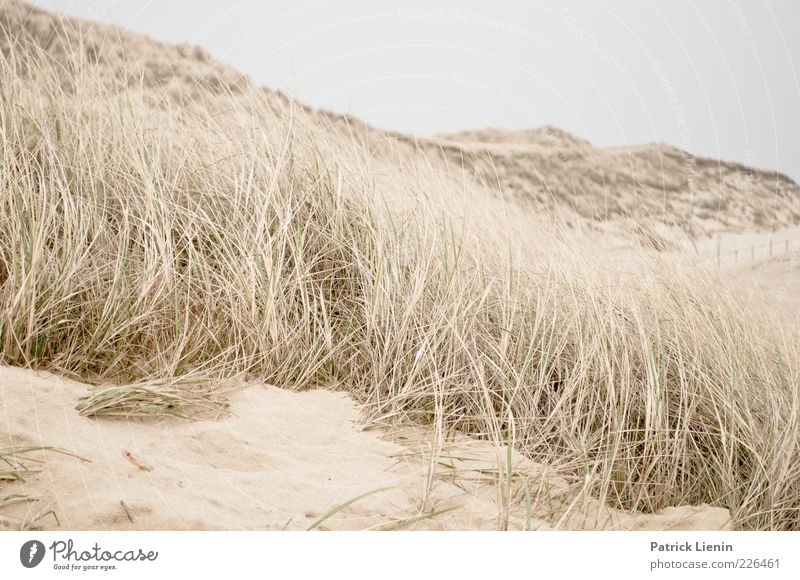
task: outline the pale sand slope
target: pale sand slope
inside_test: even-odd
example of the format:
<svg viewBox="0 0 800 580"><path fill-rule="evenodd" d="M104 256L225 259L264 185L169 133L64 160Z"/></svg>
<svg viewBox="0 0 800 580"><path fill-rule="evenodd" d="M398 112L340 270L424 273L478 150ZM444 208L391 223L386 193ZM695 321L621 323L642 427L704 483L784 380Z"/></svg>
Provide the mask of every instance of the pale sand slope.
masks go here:
<svg viewBox="0 0 800 580"><path fill-rule="evenodd" d="M320 390L298 393L261 385L242 388L232 394L230 412L213 419L190 421L173 418L153 419L93 419L79 416L74 407L89 387L50 374L0 366L0 451L11 446L50 445L66 449L89 461L53 452L38 452L34 456L42 461L24 483L0 481L0 498L18 493L41 499L0 508L0 528L17 529L49 509L56 511L62 529L225 529L305 529L332 508L371 490L392 486L353 503L322 523L320 529L364 529L386 527L424 513L456 506L455 510L405 526L417 529L497 529L505 526L496 475L506 453L486 442L457 437L435 454L436 474L427 485L432 446L420 431L395 432L391 435L359 429L357 406L343 393ZM515 455L512 462L515 475L508 529L524 529L528 526L527 505L532 504L530 528L649 529L719 529L727 527L728 510L705 506L668 509L659 515L632 516L604 508L575 492L575 488L538 465ZM582 507L583 516L562 517L568 504ZM44 516L35 525L47 529L58 527L53 517ZM123 456L125 450L151 471L142 470ZM524 501L522 480L526 480L531 501Z"/></svg>
<svg viewBox="0 0 800 580"><path fill-rule="evenodd" d="M720 247L720 265L725 278L748 311L761 311L773 317L774 323L795 331L800 331L800 226L779 229L745 232L725 232L713 237L697 241L694 248L685 248L686 252L694 249L704 263L713 269L717 261L717 243Z"/></svg>
<svg viewBox="0 0 800 580"><path fill-rule="evenodd" d="M796 251L749 262L732 268L729 273L734 289L749 309L763 308L775 317L775 323L800 332L800 252Z"/></svg>

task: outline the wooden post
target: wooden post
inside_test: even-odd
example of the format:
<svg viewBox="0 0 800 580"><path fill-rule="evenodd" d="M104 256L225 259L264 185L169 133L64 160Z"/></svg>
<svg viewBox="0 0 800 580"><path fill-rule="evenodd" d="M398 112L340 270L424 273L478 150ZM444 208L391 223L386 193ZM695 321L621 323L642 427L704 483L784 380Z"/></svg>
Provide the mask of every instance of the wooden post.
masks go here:
<svg viewBox="0 0 800 580"><path fill-rule="evenodd" d="M721 256L721 240L719 236L717 236L717 239L716 258L718 268L720 266Z"/></svg>
<svg viewBox="0 0 800 580"><path fill-rule="evenodd" d="M751 261L755 260L755 246L751 246Z"/></svg>
<svg viewBox="0 0 800 580"><path fill-rule="evenodd" d="M736 250L735 251L735 263L738 263L738 257L739 253L738 249Z"/></svg>
<svg viewBox="0 0 800 580"><path fill-rule="evenodd" d="M770 239L769 244L769 255L772 256L773 254L773 243L772 239Z"/></svg>

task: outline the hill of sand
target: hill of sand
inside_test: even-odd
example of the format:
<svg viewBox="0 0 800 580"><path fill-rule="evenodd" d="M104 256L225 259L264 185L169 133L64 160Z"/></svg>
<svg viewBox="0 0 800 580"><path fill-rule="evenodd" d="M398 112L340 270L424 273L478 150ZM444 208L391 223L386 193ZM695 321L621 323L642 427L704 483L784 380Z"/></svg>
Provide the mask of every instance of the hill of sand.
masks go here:
<svg viewBox="0 0 800 580"><path fill-rule="evenodd" d="M525 204L544 207L554 204L561 208L572 208L583 218L600 222L629 223L637 229L679 239L685 236L692 239L702 238L721 231L740 231L781 228L800 223L800 188L789 178L779 173L754 169L738 164L695 156L667 144L654 144L628 147L598 148L559 129L545 127L540 129L506 132L494 129L446 135L423 142L427 147L440 149L452 163L462 165L491 191L498 191Z"/></svg>
<svg viewBox="0 0 800 580"><path fill-rule="evenodd" d="M0 448L9 466L0 468L0 525L6 528L121 529L306 529L322 518L319 529L417 528L428 529L720 529L728 526L729 511L705 506L670 508L653 515L631 515L609 509L591 498L581 481L515 454L506 466L506 449L487 441L423 430L403 431L363 430L356 405L344 393L319 390L296 393L257 383L230 390L228 404L189 419L84 417L76 409L81 399L96 388L50 374L0 366ZM255 87L248 78L193 46L172 46L113 27L57 16L15 1L0 1L0 48L20 77L35 85L33 59L54 59L65 71L62 82L67 92L78 68L100 77L119 94L152 89L147 112L248 116L253 97L267 101L274 116L314 125L342 160L345 151L368 162L377 183L389 172L409 175L411 191L430 174L456 185L467 182L490 203L502 196L537 214L557 213L576 226L580 224L658 249L672 247L671 238L706 236L721 229L735 232L800 223L800 197L797 184L779 174L696 157L664 144L603 150L553 127L510 132L491 129L423 139L379 130L353 118L308 108L276 90ZM782 264L775 266L775 277L788 271ZM42 446L68 451L23 450Z"/></svg>
<svg viewBox="0 0 800 580"><path fill-rule="evenodd" d="M426 431L364 431L359 424L357 407L346 394L322 390L296 393L264 385L244 385L230 394L230 407L198 421L175 418L89 418L79 415L75 407L91 387L50 374L0 366L0 449L55 446L71 452L40 451L21 454L30 471L22 481L0 482L0 506L11 497L29 498L0 509L0 529L38 528L42 529L167 530L305 530L337 507L370 492L318 524L318 529L358 529L403 528L445 530L546 529L726 529L728 510L706 506L669 508L655 515L630 515L606 508L580 494L580 486L515 453L512 457L512 492L506 500L497 481L506 471L506 451L487 442L456 436L438 440ZM583 502L582 515L562 518L566 505Z"/></svg>
<svg viewBox="0 0 800 580"><path fill-rule="evenodd" d="M279 91L256 87L246 76L209 56L202 48L191 45L173 46L115 27L52 14L13 0L0 2L0 48L7 55L35 47L68 70L87 67L97 71L118 90L143 86L167 91L176 104L200 103L207 108L215 95L228 97L258 92L279 117L302 115L337 142L339 149L357 150L379 171L412 165L430 165L448 174L454 182L473 181L491 198L512 199L535 212L560 215L572 226L581 220L584 226L631 238L660 250L672 240L699 239L720 231L741 231L773 229L800 224L800 187L781 173L696 156L669 145L657 144L602 149L553 126L519 131L483 129L425 138L376 129L357 119L307 107ZM19 74L26 74L27 62L17 62ZM165 103L155 101L152 106L163 107Z"/></svg>

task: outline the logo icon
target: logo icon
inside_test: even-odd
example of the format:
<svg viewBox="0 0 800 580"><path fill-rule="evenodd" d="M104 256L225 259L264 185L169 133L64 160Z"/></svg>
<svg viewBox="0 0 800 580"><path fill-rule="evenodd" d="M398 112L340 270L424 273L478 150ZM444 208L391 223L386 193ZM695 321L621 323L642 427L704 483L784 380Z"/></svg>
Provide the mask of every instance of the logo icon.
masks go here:
<svg viewBox="0 0 800 580"><path fill-rule="evenodd" d="M44 557L46 550L44 544L37 540L30 540L23 544L20 550L20 560L23 566L27 568L33 568L40 564Z"/></svg>

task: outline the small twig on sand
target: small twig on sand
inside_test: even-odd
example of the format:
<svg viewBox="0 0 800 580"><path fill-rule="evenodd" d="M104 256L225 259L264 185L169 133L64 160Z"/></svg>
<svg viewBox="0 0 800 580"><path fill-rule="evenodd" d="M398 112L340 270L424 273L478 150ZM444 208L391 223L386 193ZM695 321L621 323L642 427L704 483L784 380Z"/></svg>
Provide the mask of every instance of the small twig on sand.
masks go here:
<svg viewBox="0 0 800 580"><path fill-rule="evenodd" d="M127 505L126 504L123 500L120 500L120 504L122 507L127 517L131 523L134 523L134 519L129 510Z"/></svg>
<svg viewBox="0 0 800 580"><path fill-rule="evenodd" d="M149 472L153 469L141 462L132 455L130 451L126 450L123 450L123 455L128 461L139 469L143 471Z"/></svg>

